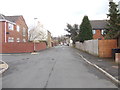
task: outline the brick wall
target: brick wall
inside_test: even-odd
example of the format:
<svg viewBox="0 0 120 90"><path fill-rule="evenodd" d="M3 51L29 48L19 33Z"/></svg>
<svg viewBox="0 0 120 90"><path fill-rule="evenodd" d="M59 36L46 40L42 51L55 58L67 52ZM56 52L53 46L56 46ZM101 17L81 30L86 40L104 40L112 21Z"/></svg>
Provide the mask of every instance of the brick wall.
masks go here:
<svg viewBox="0 0 120 90"><path fill-rule="evenodd" d="M4 38L5 40L5 36L4 29L5 31L4 24L5 22L0 22L0 43L4 42L5 41Z"/></svg>
<svg viewBox="0 0 120 90"><path fill-rule="evenodd" d="M6 40L8 42L8 39L9 37L14 37L14 42L17 42L17 38L20 38L20 42L23 42L23 39L25 39L26 41L28 41L28 28L24 20L24 18L22 16L18 18L18 20L16 21L16 25L14 24L14 26L13 26L14 30L10 30L8 29L8 25L10 23L4 21L0 22L0 42L5 42L5 36L6 36ZM25 36L23 36L23 28L25 28L26 31L26 35ZM20 31L19 32L17 31L17 24L20 27ZM7 34L5 33L5 28L6 28L6 32L7 32ZM6 24L6 25L5 24ZM6 26L6 27L5 26Z"/></svg>
<svg viewBox="0 0 120 90"><path fill-rule="evenodd" d="M24 19L21 15L16 22L17 23L15 24L20 26L20 32L17 32L17 29L16 32L17 33L19 34L19 37L21 40L26 39L27 42L28 40L28 28ZM26 35L24 37L23 34L23 26L26 30ZM14 38L18 38L18 34L17 36ZM16 28L16 26L14 27Z"/></svg>
<svg viewBox="0 0 120 90"><path fill-rule="evenodd" d="M36 51L38 51L46 49L46 47L47 47L45 42L40 42L42 43L37 43L35 44L36 48Z"/></svg>
<svg viewBox="0 0 120 90"><path fill-rule="evenodd" d="M112 49L117 48L117 40L100 40L98 41L99 49L99 57L112 57Z"/></svg>
<svg viewBox="0 0 120 90"><path fill-rule="evenodd" d="M0 51L0 53L24 53L33 52L34 50L34 43L30 42L26 42L28 43L4 43L0 44L1 46L2 44L2 51ZM46 43L42 42L41 43L37 43L35 44L36 50L37 51L43 50L46 49Z"/></svg>
<svg viewBox="0 0 120 90"><path fill-rule="evenodd" d="M95 30L96 32L97 33L93 34L93 39L98 39L99 38L104 39L104 38L101 34L101 30Z"/></svg>

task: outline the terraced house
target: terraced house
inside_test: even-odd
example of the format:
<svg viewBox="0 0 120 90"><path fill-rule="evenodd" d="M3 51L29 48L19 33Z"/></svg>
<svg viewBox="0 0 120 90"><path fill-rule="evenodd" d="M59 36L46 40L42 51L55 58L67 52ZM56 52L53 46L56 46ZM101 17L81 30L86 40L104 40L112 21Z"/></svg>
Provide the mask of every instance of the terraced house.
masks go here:
<svg viewBox="0 0 120 90"><path fill-rule="evenodd" d="M0 14L0 42L5 43L9 43L13 42L11 43L18 42L27 42L28 40L28 28L26 23L22 15L16 16L6 16L2 14Z"/></svg>

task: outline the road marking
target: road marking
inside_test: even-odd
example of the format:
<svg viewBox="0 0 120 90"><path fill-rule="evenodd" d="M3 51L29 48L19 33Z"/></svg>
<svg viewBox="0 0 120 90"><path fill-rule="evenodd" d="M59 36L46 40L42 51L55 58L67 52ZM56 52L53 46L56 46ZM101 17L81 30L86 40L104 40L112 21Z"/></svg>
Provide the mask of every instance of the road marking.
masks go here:
<svg viewBox="0 0 120 90"><path fill-rule="evenodd" d="M102 72L108 77L112 80L119 85L120 85L120 81L118 80L110 74L95 64L92 63L85 58L83 57L84 56L78 53L75 53L78 55L85 61L89 64L93 66Z"/></svg>
<svg viewBox="0 0 120 90"><path fill-rule="evenodd" d="M39 53L35 52L32 52L31 55L37 55Z"/></svg>
<svg viewBox="0 0 120 90"><path fill-rule="evenodd" d="M1 71L0 69L0 74L1 74L6 71L9 67L7 63L2 60L0 60L0 62L2 62L4 64L5 68L4 67Z"/></svg>

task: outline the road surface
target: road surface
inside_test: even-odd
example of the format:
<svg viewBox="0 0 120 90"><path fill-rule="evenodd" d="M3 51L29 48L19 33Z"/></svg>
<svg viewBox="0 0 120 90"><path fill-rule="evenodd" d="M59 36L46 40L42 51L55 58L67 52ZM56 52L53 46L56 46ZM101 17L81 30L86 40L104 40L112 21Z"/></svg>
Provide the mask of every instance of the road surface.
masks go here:
<svg viewBox="0 0 120 90"><path fill-rule="evenodd" d="M66 46L58 46L42 51L38 52L38 53L33 55L29 53L30 54L26 54L8 55L3 55L3 57L2 59L8 63L9 67L9 69L3 74L2 79L2 87L5 88L117 88L106 76L95 68L91 66L82 59L77 53L76 49Z"/></svg>

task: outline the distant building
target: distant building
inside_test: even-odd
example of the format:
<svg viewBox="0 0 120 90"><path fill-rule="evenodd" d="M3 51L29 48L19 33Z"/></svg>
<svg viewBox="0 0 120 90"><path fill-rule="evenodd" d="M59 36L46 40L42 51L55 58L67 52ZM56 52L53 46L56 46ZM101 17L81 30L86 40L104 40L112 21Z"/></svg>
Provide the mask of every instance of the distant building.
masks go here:
<svg viewBox="0 0 120 90"><path fill-rule="evenodd" d="M35 27L29 31L29 40L32 41L38 42L41 41L46 41L47 39L47 31L44 27L43 29L43 25L39 22L38 22L36 27Z"/></svg>
<svg viewBox="0 0 120 90"><path fill-rule="evenodd" d="M90 22L92 27L93 37L93 39L104 39L103 32L104 34L104 31L107 27L107 21L105 20L91 20Z"/></svg>
<svg viewBox="0 0 120 90"><path fill-rule="evenodd" d="M49 48L52 47L53 42L52 39L51 32L49 31L47 31L47 43Z"/></svg>
<svg viewBox="0 0 120 90"><path fill-rule="evenodd" d="M15 42L27 42L28 40L28 28L26 23L22 15L14 16L6 16L2 14L0 14L0 33L1 37L0 38L0 42L4 43Z"/></svg>

